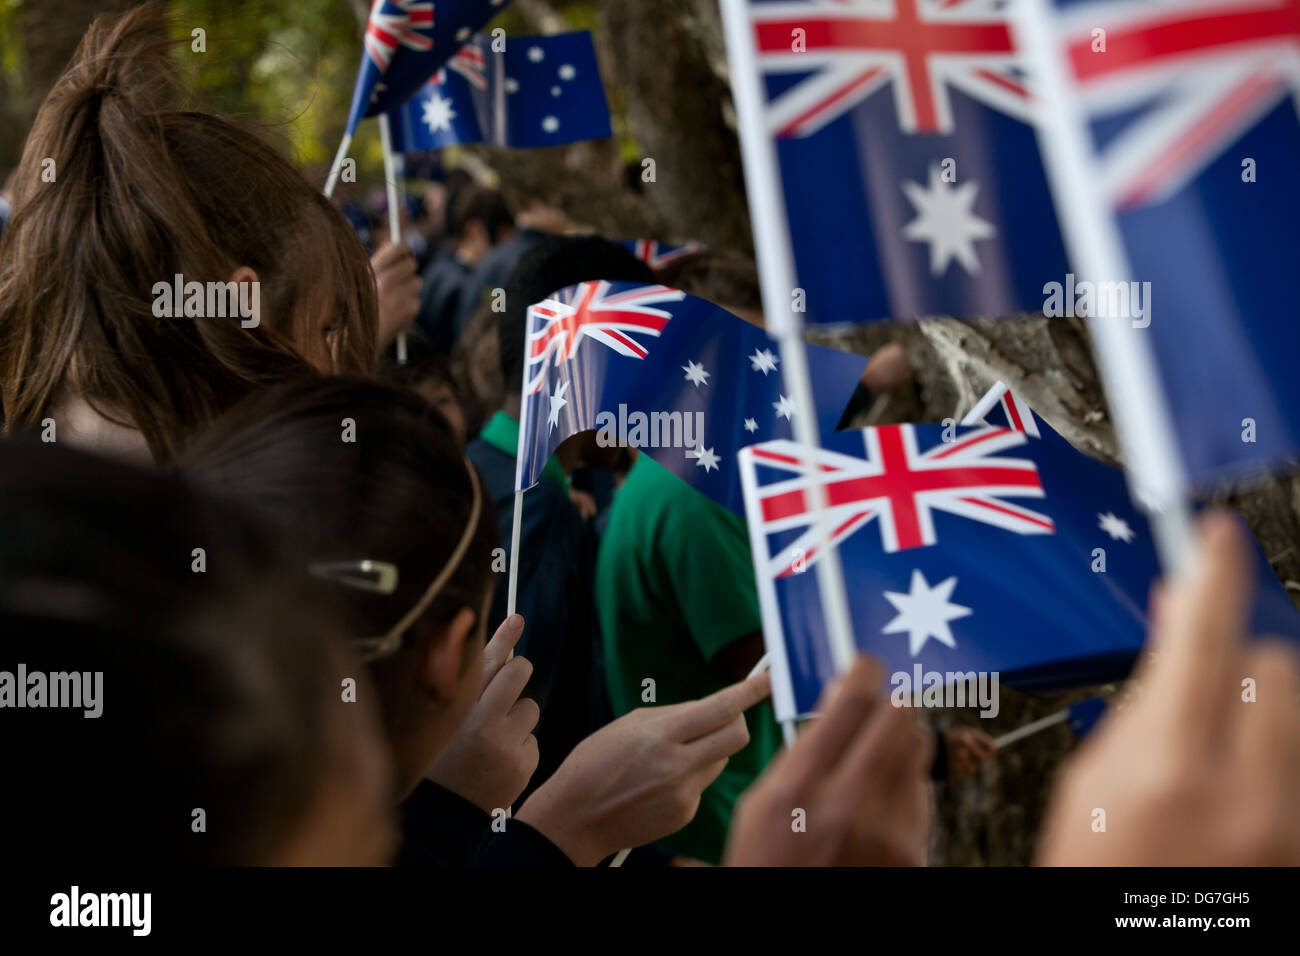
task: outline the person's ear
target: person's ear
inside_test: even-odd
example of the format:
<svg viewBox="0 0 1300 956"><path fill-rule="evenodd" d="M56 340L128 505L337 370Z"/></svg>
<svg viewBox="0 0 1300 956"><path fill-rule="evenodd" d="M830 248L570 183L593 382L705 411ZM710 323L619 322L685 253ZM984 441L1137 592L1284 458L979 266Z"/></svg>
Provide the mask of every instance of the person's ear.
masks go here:
<svg viewBox="0 0 1300 956"><path fill-rule="evenodd" d="M475 632L476 615L470 608L466 607L459 610L446 626L430 634L422 646L422 659L419 663L418 677L422 686L444 699L455 697L465 661L468 641Z"/></svg>
<svg viewBox="0 0 1300 956"><path fill-rule="evenodd" d="M254 283L258 282L258 275L255 270L247 266L238 266L230 275L227 282L240 283L250 282Z"/></svg>

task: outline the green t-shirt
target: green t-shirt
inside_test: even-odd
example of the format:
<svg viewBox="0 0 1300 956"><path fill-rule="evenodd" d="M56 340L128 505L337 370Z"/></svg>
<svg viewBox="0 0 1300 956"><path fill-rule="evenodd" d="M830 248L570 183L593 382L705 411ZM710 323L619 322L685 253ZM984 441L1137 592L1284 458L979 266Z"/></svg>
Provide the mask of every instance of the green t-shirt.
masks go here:
<svg viewBox="0 0 1300 956"><path fill-rule="evenodd" d="M519 439L520 424L518 420L499 409L482 428L478 437L489 445L511 456L516 456ZM543 468L542 475L555 481L568 492L569 480L562 467L555 458L551 457Z"/></svg>
<svg viewBox="0 0 1300 956"><path fill-rule="evenodd" d="M597 558L596 599L602 634L609 697L615 714L621 715L643 705L643 680L655 680L656 704L672 704L707 696L735 680L714 658L730 643L762 629L745 520L708 499L644 454L639 455L614 499ZM746 713L751 743L732 758L719 778L704 792L698 812L690 825L659 843L679 853L713 863L720 861L734 804L780 747L780 733L769 705L763 704Z"/></svg>

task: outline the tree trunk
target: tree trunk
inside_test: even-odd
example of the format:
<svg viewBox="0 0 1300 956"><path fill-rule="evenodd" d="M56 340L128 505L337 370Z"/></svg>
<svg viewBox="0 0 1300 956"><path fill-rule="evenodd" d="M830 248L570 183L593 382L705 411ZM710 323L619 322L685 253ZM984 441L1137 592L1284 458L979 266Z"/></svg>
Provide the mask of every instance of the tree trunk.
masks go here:
<svg viewBox="0 0 1300 956"><path fill-rule="evenodd" d="M669 238L695 239L710 245L750 250L752 243L744 194L743 176L727 81L717 0L606 0L600 6L600 32L609 55L602 60L613 71L609 77L626 94L628 125L640 152L635 170L642 195L664 224ZM640 175L647 159L654 161L654 182L642 182Z"/></svg>

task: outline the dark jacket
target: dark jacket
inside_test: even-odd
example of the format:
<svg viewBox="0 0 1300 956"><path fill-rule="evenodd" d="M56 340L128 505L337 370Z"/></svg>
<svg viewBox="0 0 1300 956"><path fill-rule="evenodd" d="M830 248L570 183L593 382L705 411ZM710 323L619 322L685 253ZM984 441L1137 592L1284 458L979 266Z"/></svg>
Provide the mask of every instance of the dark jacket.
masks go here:
<svg viewBox="0 0 1300 956"><path fill-rule="evenodd" d="M506 820L504 830L497 832L492 829L492 818L482 809L432 781L423 779L400 808L402 839L397 865L402 867L551 868L573 866L572 861L542 834L527 824L513 819Z"/></svg>
<svg viewBox="0 0 1300 956"><path fill-rule="evenodd" d="M517 592L517 611L524 616L525 628L516 651L533 663L534 671L525 694L537 702L542 713L535 733L539 743L540 764L525 795L550 776L577 743L606 723L611 715L605 692L594 596L595 535L559 483L546 478L525 493ZM496 506L501 544L509 557L514 502L515 458L479 438L469 443L468 454L482 477L484 488ZM499 623L506 614L508 575L500 572L496 577L490 621Z"/></svg>
<svg viewBox="0 0 1300 956"><path fill-rule="evenodd" d="M449 356L462 328L459 323L461 305L471 273L453 254L444 250L437 253L421 277L420 307L415 323L439 355Z"/></svg>

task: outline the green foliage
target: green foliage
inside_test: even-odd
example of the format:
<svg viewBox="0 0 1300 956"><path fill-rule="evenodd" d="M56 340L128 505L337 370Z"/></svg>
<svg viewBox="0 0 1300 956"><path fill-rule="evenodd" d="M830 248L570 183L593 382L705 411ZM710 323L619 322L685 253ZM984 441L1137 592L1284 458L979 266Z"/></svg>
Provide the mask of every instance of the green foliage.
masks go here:
<svg viewBox="0 0 1300 956"><path fill-rule="evenodd" d="M23 86L21 73L23 48L19 17L21 0L0 0L0 82L13 94L21 94Z"/></svg>
<svg viewBox="0 0 1300 956"><path fill-rule="evenodd" d="M193 52L187 45L179 48L192 73L193 87L205 105L217 111L282 128L291 144L295 160L303 164L327 163L334 153L349 105L361 49L362 28L349 0L239 0L173 0L172 9L178 35L188 38L198 26L206 30L206 53Z"/></svg>
<svg viewBox="0 0 1300 956"><path fill-rule="evenodd" d="M344 0L171 0L170 9L177 38L187 40L176 49L198 106L265 126L286 142L294 160L305 166L326 166L333 157L346 119L361 52L363 28L357 13L358 4ZM22 0L0 0L0 87L11 101L21 102L23 48L19 17ZM351 153L361 168L359 180L375 182L382 178L381 152L374 122L362 123ZM593 0L552 0L550 7L564 18L568 29L595 29L598 20ZM620 151L630 158L639 155L629 136L621 90L608 89ZM506 28L508 36L539 32L518 9L508 8L490 24ZM192 30L204 29L206 52L192 50Z"/></svg>

